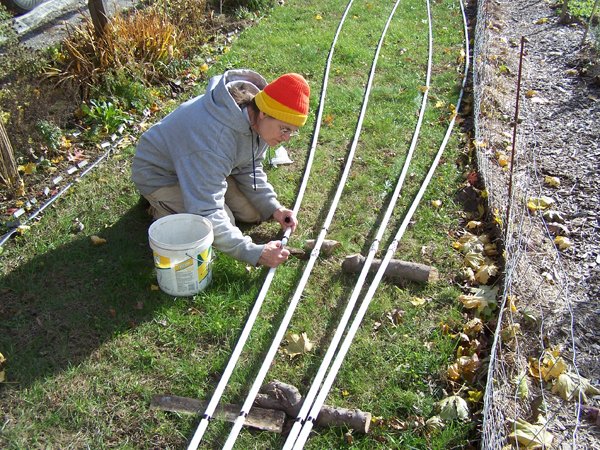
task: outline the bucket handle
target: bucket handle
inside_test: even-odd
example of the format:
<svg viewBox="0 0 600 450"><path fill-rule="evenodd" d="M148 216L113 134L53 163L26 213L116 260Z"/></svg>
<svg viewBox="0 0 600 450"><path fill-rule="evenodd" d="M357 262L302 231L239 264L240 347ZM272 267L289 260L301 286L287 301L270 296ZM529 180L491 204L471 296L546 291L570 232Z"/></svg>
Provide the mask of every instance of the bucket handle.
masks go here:
<svg viewBox="0 0 600 450"><path fill-rule="evenodd" d="M211 258L207 261L205 261L206 263L211 264L216 258L215 252L213 251L211 251ZM195 259L195 257L187 253L184 254L189 257L191 259Z"/></svg>

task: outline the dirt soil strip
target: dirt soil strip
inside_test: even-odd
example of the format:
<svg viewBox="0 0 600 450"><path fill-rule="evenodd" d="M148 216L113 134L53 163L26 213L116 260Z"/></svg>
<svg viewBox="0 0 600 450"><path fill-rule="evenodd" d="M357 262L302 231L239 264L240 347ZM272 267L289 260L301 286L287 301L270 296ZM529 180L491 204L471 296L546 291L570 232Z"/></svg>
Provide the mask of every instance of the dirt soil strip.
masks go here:
<svg viewBox="0 0 600 450"><path fill-rule="evenodd" d="M518 125L517 146L518 161L515 165L513 198L506 272L511 275L510 293L518 297L517 308L530 310L536 322L528 325L520 313L505 314L505 324L520 323L523 334L514 342L502 342L494 377L496 387L493 402L494 413L496 432L502 439L491 439L490 444L497 444L512 431L509 421L519 418L530 420L535 413L536 396L543 398L547 405L548 431L554 435L552 449L600 448L600 427L587 419L578 402L567 402L550 392L550 385L540 386L535 378L529 377L530 393L526 399L518 400L512 379L521 370L527 371L529 358L538 359L545 348L560 344L564 360L594 385L598 385L600 342L600 245L599 232L600 186L597 181L600 174L600 89L595 78L590 76L589 45L580 46L584 30L582 24L560 24L557 13L545 1L522 1L486 2L492 20L486 25L489 44L488 60L476 62L495 66L493 81L486 88L484 111L495 111L477 118L491 133L486 147L479 149L479 160L484 162L484 173L493 207L504 213L507 205L508 172L501 169L494 156L497 151L505 151L512 135L511 119L514 115L520 39L525 37L520 121ZM525 206L530 196L550 196L555 202L552 207L564 220L543 219L540 212L530 213ZM552 240L562 234L574 244L566 250L558 250ZM561 186L553 187L544 182L546 176L557 177ZM599 397L588 399L588 406L599 407Z"/></svg>

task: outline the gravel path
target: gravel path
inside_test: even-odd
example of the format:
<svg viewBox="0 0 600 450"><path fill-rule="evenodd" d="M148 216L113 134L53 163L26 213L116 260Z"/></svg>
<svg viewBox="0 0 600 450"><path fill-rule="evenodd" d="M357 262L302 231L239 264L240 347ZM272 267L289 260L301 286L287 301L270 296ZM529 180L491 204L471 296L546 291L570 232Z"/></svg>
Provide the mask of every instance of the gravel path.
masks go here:
<svg viewBox="0 0 600 450"><path fill-rule="evenodd" d="M20 36L20 42L25 46L36 49L42 49L61 41L66 35L65 23L74 26L82 25L84 17L89 17L88 0L48 0L28 13L15 17L13 27ZM104 0L110 16L114 15L116 11L131 8L136 4L137 0Z"/></svg>

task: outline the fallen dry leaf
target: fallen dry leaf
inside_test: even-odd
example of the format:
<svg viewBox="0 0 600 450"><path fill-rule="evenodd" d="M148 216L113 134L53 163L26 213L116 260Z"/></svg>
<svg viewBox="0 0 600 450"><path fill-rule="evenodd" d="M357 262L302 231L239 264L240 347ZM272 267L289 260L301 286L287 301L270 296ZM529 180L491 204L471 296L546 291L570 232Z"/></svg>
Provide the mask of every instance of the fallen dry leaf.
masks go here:
<svg viewBox="0 0 600 450"><path fill-rule="evenodd" d="M543 210L547 209L555 203L554 199L550 197L544 196L539 197L531 197L527 203L527 207L532 211Z"/></svg>
<svg viewBox="0 0 600 450"><path fill-rule="evenodd" d="M514 421L513 431L509 436L509 438L521 444L527 450L550 448L554 436L546 430L546 420L540 415L536 423L532 424L520 418Z"/></svg>
<svg viewBox="0 0 600 450"><path fill-rule="evenodd" d="M417 297L411 297L413 298L409 299L410 303L415 306L423 306L427 301L426 299Z"/></svg>
<svg viewBox="0 0 600 450"><path fill-rule="evenodd" d="M398 308L394 308L394 309L386 314L386 316L391 323L393 327L397 327L400 323L402 320L403 316L406 312L403 310Z"/></svg>
<svg viewBox="0 0 600 450"><path fill-rule="evenodd" d="M564 400L568 401L577 400L581 395L581 400L584 404L588 402L587 395L600 395L600 390L591 384L589 380L577 374L568 371L560 374L556 380L552 388L552 393L558 393Z"/></svg>
<svg viewBox="0 0 600 450"><path fill-rule="evenodd" d="M464 262L465 266L469 267L475 270L479 270L480 267L484 264L485 260L484 256L480 252L471 251L466 254L464 258Z"/></svg>
<svg viewBox="0 0 600 450"><path fill-rule="evenodd" d="M552 187L560 187L560 179L557 177L549 176L545 176L544 180L545 184L546 184Z"/></svg>
<svg viewBox="0 0 600 450"><path fill-rule="evenodd" d="M469 382L473 381L477 371L481 366L481 362L475 352L472 356L459 356L454 363L448 366L447 373L448 378L454 381L458 381L459 379L463 379Z"/></svg>
<svg viewBox="0 0 600 450"><path fill-rule="evenodd" d="M538 93L534 90L527 90L525 93L526 98L531 98L536 96L537 94Z"/></svg>
<svg viewBox="0 0 600 450"><path fill-rule="evenodd" d="M30 162L23 165L20 165L17 167L18 171L23 173L27 175L31 175L37 171L37 167L35 163L31 162Z"/></svg>
<svg viewBox="0 0 600 450"><path fill-rule="evenodd" d="M282 351L286 354L291 358L301 354L307 353L313 349L314 345L309 339L306 333L304 332L299 335L295 333L288 332L285 337L288 342Z"/></svg>
<svg viewBox="0 0 600 450"><path fill-rule="evenodd" d="M460 270L462 270L462 275L464 280L468 281L470 283L475 283L475 274L473 270L469 267L464 267Z"/></svg>
<svg viewBox="0 0 600 450"><path fill-rule="evenodd" d="M544 211L543 216L546 221L550 222L554 222L562 224L566 223L565 222L565 220L561 213L557 211L553 210L546 210L548 211Z"/></svg>
<svg viewBox="0 0 600 450"><path fill-rule="evenodd" d="M477 390L469 390L467 400L473 403L476 403L482 400L484 394L483 391Z"/></svg>
<svg viewBox="0 0 600 450"><path fill-rule="evenodd" d="M90 236L91 243L95 246L98 246L103 245L107 243L107 240L98 236L94 235Z"/></svg>
<svg viewBox="0 0 600 450"><path fill-rule="evenodd" d="M540 377L547 382L555 379L559 377L559 375L566 371L568 368L567 364L561 356L560 358L560 350L557 346L544 350L542 356L539 360L535 358L530 358L528 366L530 374L535 378L539 379Z"/></svg>
<svg viewBox="0 0 600 450"><path fill-rule="evenodd" d="M482 286L478 288L471 288L472 294L466 294L460 295L458 299L466 309L475 309L477 314L480 316L489 317L496 308L497 306L496 298L499 287Z"/></svg>
<svg viewBox="0 0 600 450"><path fill-rule="evenodd" d="M19 225L17 228L17 233L22 236L23 235L28 232L31 228L29 225Z"/></svg>
<svg viewBox="0 0 600 450"><path fill-rule="evenodd" d="M509 325L502 329L501 334L502 340L505 342L510 342L515 339L517 335L521 334L521 328L519 323L516 323Z"/></svg>
<svg viewBox="0 0 600 450"><path fill-rule="evenodd" d="M439 410L439 416L443 421L464 420L468 420L469 416L469 409L465 400L458 396L450 396L439 401L436 405Z"/></svg>
<svg viewBox="0 0 600 450"><path fill-rule="evenodd" d="M483 264L479 268L475 274L475 280L481 284L487 284L490 278L495 276L498 272L498 267L493 264Z"/></svg>
<svg viewBox="0 0 600 450"><path fill-rule="evenodd" d="M478 335L482 332L483 328L483 323L481 319L477 318L474 318L470 320L463 326L463 331L466 335L470 337L474 337Z"/></svg>
<svg viewBox="0 0 600 450"><path fill-rule="evenodd" d="M509 162L509 158L507 154L505 152L499 151L496 155L498 162L501 167L505 167L507 166Z"/></svg>
<svg viewBox="0 0 600 450"><path fill-rule="evenodd" d="M440 416L436 415L434 415L426 421L425 425L427 433L431 433L436 432L440 430L444 427L444 423Z"/></svg>
<svg viewBox="0 0 600 450"><path fill-rule="evenodd" d="M573 245L572 241L568 238L564 236L557 236L554 240L554 242L559 249L561 250L565 250L569 248Z"/></svg>
<svg viewBox="0 0 600 450"><path fill-rule="evenodd" d="M484 254L487 256L497 256L498 254L498 249L496 244L494 243L489 243L484 245Z"/></svg>

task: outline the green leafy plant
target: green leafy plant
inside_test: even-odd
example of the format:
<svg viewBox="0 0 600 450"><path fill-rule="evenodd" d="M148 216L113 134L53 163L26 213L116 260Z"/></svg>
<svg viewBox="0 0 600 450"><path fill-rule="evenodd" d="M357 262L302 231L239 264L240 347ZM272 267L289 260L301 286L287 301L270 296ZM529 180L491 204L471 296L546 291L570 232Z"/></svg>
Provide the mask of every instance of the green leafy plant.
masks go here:
<svg viewBox="0 0 600 450"><path fill-rule="evenodd" d="M126 111L134 110L141 111L153 102L153 98L152 93L143 82L137 79L132 79L126 72L121 70L107 75L103 86L93 89L92 94L98 97L105 96L112 99L113 103L117 106Z"/></svg>
<svg viewBox="0 0 600 450"><path fill-rule="evenodd" d="M565 1L567 2L568 11L574 16L580 18L589 19L593 8L594 0L563 0L556 4L563 6Z"/></svg>
<svg viewBox="0 0 600 450"><path fill-rule="evenodd" d="M87 104L83 104L81 108L85 118L85 121L93 128L94 132L101 131L105 133L111 133L115 131L131 117L128 114L109 101L100 101L92 100Z"/></svg>
<svg viewBox="0 0 600 450"><path fill-rule="evenodd" d="M63 133L61 129L55 124L47 120L39 120L36 124L36 129L41 135L43 140L51 154L55 154L59 152L62 143L63 137Z"/></svg>

